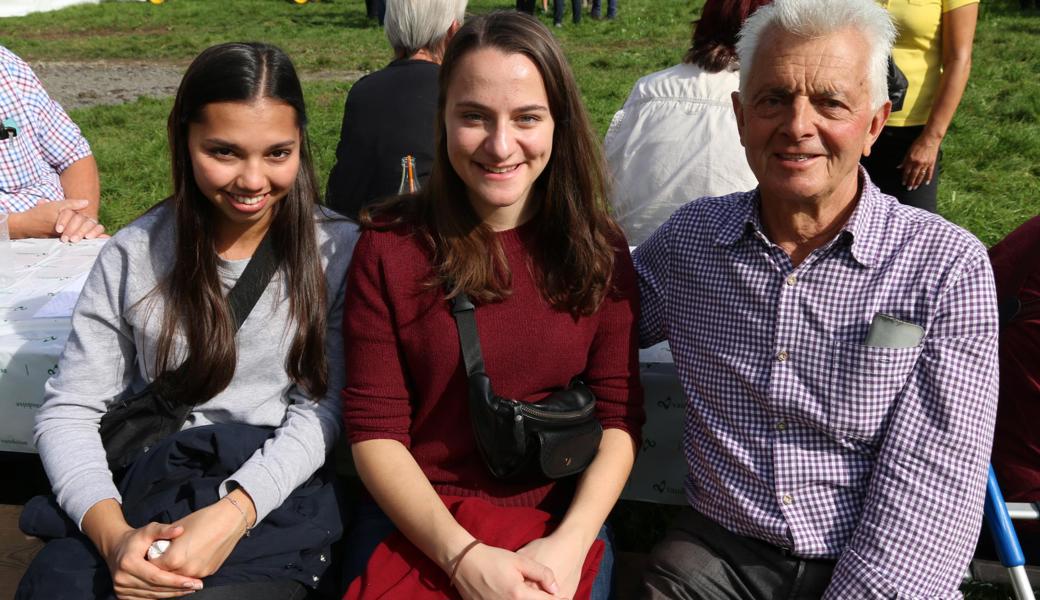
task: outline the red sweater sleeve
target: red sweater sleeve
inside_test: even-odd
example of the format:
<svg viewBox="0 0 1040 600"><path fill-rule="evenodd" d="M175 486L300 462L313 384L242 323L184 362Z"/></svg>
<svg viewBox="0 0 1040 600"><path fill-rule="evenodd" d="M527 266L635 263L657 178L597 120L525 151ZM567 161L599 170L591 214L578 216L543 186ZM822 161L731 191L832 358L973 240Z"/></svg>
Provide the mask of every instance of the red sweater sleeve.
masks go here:
<svg viewBox="0 0 1040 600"><path fill-rule="evenodd" d="M590 347L588 364L585 374L589 386L596 395L598 415L604 429L617 428L628 432L638 445L645 417L638 362L638 332L637 328L639 313L638 290L636 275L627 246L621 245L616 251L613 279L613 290L600 308L598 327Z"/></svg>
<svg viewBox="0 0 1040 600"><path fill-rule="evenodd" d="M342 393L344 423L351 444L371 439L395 439L410 447L411 409L408 390L399 350L398 336L394 325L383 262L393 234L365 231L356 246L348 276L344 313L344 328L347 381Z"/></svg>

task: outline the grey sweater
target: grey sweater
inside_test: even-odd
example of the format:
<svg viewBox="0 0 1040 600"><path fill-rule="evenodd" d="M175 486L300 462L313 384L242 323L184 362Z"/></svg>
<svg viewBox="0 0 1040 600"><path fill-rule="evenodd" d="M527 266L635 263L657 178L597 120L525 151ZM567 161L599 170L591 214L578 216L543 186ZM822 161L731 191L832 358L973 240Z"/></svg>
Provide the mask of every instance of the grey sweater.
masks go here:
<svg viewBox="0 0 1040 600"><path fill-rule="evenodd" d="M122 229L104 246L87 280L72 319L72 331L61 358L57 373L47 382L45 400L36 417L35 442L61 508L79 525L91 506L107 497L122 501L108 469L98 427L106 408L127 390L140 391L155 377L154 367L156 344L162 320L162 306L157 294L148 295L169 270L173 260L174 225L172 211L164 204ZM356 226L345 220L331 220L317 209L315 215L320 257L327 279L329 309L327 343L329 378L328 393L316 402L290 381L284 366L296 326L289 321L287 293L282 276L276 274L237 334L237 362L235 376L227 388L192 412L184 428L216 423L238 423L276 427L274 434L240 469L221 485L221 496L227 493L230 481L242 487L255 502L258 523L321 465L341 430L340 392L344 381L342 322L345 275L357 236ZM234 285L248 261L220 261L219 272L226 292Z"/></svg>

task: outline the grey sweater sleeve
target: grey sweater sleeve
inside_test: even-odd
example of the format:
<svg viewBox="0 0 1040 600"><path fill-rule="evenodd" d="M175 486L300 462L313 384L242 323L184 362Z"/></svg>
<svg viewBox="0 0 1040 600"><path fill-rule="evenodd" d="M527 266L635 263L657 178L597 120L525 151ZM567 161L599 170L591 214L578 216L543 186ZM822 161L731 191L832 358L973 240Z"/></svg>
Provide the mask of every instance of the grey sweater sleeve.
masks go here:
<svg viewBox="0 0 1040 600"><path fill-rule="evenodd" d="M108 498L122 501L108 469L104 451L98 431L99 423L109 404L127 388L131 380L136 353L129 325L122 318L125 308L125 289L131 276L126 246L110 241L102 250L85 284L72 319L72 331L59 362L58 372L45 384L46 400L36 414L35 443L59 503L78 525L93 504Z"/></svg>

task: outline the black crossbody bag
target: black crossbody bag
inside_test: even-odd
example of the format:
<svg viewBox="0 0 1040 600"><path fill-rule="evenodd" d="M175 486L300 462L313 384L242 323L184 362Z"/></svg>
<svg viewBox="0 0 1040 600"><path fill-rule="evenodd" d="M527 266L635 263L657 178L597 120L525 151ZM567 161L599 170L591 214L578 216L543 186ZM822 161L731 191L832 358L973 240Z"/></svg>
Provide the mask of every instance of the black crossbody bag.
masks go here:
<svg viewBox="0 0 1040 600"><path fill-rule="evenodd" d="M181 380L185 374L183 366L161 374L140 392L122 398L110 407L100 422L100 434L109 466L113 473L121 471L157 442L181 429L196 404L171 394L172 383ZM235 322L235 333L239 330L267 286L277 267L269 236L265 236L247 266L227 297Z"/></svg>
<svg viewBox="0 0 1040 600"><path fill-rule="evenodd" d="M568 388L559 390L537 403L527 403L496 395L486 373L475 318L475 306L464 292L451 299L451 307L458 331L468 379L468 398L473 430L482 459L493 476L500 479L514 479L542 475L551 479L562 478L582 472L595 457L602 435L602 428L595 414L596 399L591 391L580 380L574 379Z"/></svg>

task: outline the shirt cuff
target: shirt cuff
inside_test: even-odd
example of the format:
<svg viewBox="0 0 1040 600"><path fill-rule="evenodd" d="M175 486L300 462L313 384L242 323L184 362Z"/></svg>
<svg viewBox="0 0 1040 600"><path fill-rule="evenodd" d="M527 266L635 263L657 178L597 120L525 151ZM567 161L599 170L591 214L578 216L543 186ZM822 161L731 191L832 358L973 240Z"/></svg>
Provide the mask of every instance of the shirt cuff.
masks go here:
<svg viewBox="0 0 1040 600"><path fill-rule="evenodd" d="M88 511L98 503L107 499L112 499L121 504L122 500L120 493L110 478L104 484L79 487L74 483L67 487L71 489L76 489L76 494L63 498L59 498L59 504L82 532L82 522Z"/></svg>
<svg viewBox="0 0 1040 600"><path fill-rule="evenodd" d="M257 525L271 512L280 506L288 496L288 492L283 495L279 488L278 483L264 467L248 462L231 476L220 484L218 491L219 497L222 498L235 489L241 488L248 494L254 505L256 513L256 520L253 526Z"/></svg>
<svg viewBox="0 0 1040 600"><path fill-rule="evenodd" d="M81 138L81 140L71 152L62 157L62 161L52 167L59 175L73 164L86 157L92 156L92 152L88 142Z"/></svg>

